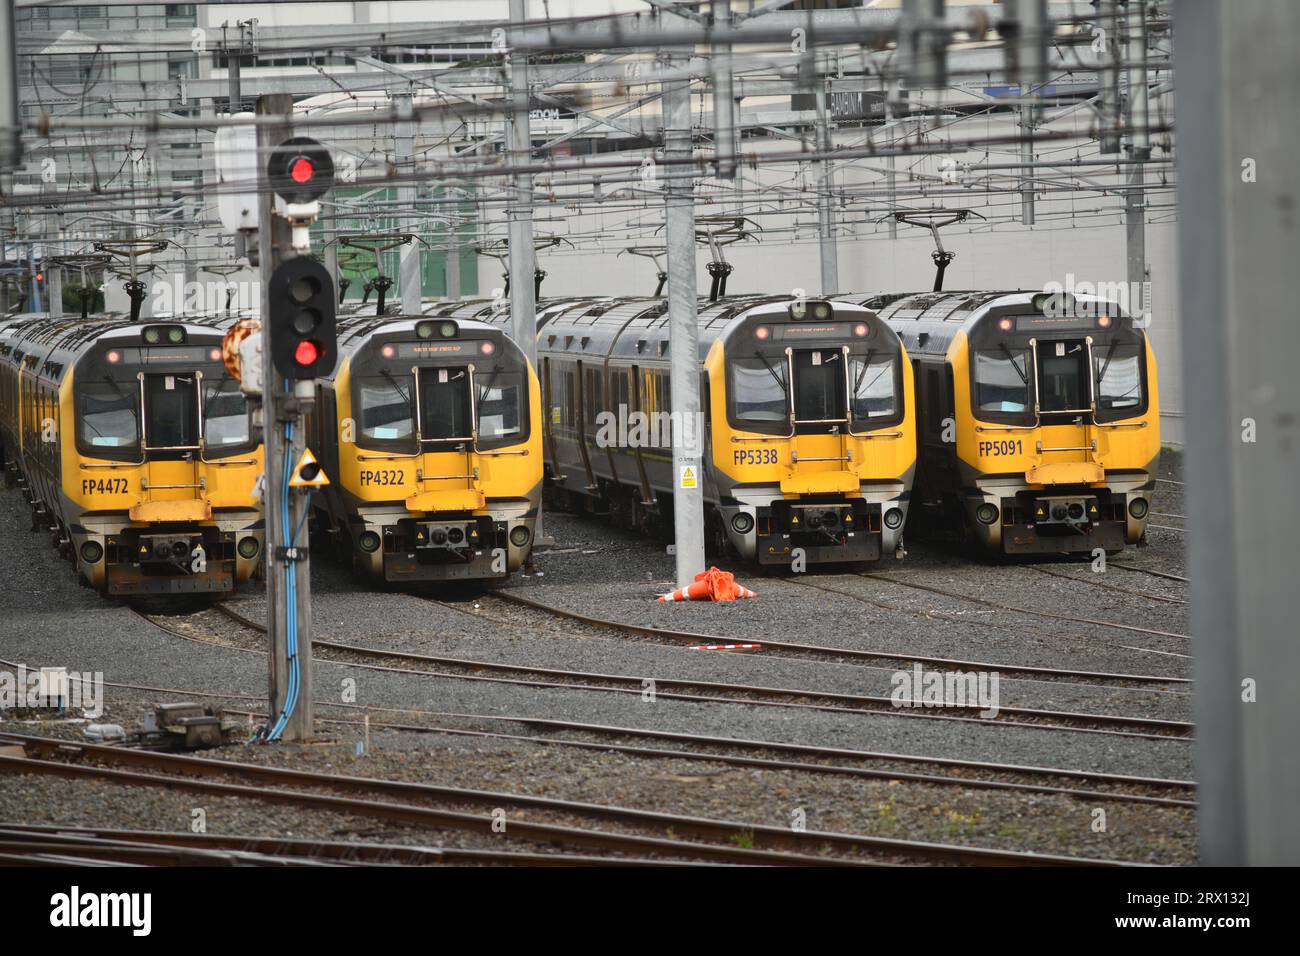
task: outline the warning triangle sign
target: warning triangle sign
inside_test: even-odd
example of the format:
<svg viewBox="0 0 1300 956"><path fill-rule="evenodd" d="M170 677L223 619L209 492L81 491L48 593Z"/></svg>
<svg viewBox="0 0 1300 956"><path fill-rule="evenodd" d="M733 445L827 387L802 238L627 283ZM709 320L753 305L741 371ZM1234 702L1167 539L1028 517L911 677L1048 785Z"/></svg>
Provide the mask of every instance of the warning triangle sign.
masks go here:
<svg viewBox="0 0 1300 956"><path fill-rule="evenodd" d="M305 449L302 456L295 467L289 485L294 488L312 488L328 486L329 480L309 449Z"/></svg>

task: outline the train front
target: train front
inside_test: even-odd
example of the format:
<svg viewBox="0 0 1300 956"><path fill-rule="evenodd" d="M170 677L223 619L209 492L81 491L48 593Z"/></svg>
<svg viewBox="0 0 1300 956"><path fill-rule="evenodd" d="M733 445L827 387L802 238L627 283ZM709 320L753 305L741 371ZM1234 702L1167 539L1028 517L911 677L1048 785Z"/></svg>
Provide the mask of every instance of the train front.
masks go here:
<svg viewBox="0 0 1300 956"><path fill-rule="evenodd" d="M1147 335L1115 304L1092 296L1017 294L993 301L955 340L949 352L955 387L958 459L968 524L984 548L1009 554L1117 551L1140 540L1148 518L1160 448L1156 362Z"/></svg>
<svg viewBox="0 0 1300 956"><path fill-rule="evenodd" d="M72 426L61 434L62 512L80 573L87 583L108 595L171 595L230 592L253 573L263 548L263 521L253 490L262 469L261 446L250 433L246 403L237 381L229 377L221 361L222 330L208 326L173 323L113 328L83 347L60 388L61 419Z"/></svg>
<svg viewBox="0 0 1300 956"><path fill-rule="evenodd" d="M871 561L899 555L916 457L912 372L899 337L868 309L842 302L795 300L758 305L736 317L705 359L710 387L713 471L718 487L719 509L730 543L746 558L773 565Z"/></svg>
<svg viewBox="0 0 1300 956"><path fill-rule="evenodd" d="M339 435L339 467L354 553L366 573L391 582L504 578L524 564L531 551L542 482L540 400L537 380L522 351L498 328L476 321L397 319L381 326L348 356L335 381Z"/></svg>

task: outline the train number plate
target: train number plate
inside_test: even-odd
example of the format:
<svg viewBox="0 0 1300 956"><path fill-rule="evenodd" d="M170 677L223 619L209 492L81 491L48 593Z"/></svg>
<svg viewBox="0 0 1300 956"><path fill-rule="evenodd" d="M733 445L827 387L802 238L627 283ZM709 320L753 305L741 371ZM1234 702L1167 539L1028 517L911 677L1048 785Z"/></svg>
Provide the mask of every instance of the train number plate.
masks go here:
<svg viewBox="0 0 1300 956"><path fill-rule="evenodd" d="M980 457L993 457L1023 454L1022 439L1006 439L999 440L982 441L978 443L978 453Z"/></svg>
<svg viewBox="0 0 1300 956"><path fill-rule="evenodd" d="M128 483L126 478L91 478L82 480L82 495L125 494L128 490Z"/></svg>
<svg viewBox="0 0 1300 956"><path fill-rule="evenodd" d="M398 469L381 469L379 470L361 470L360 475L360 486L382 487L400 486L405 484L405 472Z"/></svg>
<svg viewBox="0 0 1300 956"><path fill-rule="evenodd" d="M761 448L757 449L739 449L734 452L734 465L750 465L773 464L778 463L778 451L774 448Z"/></svg>

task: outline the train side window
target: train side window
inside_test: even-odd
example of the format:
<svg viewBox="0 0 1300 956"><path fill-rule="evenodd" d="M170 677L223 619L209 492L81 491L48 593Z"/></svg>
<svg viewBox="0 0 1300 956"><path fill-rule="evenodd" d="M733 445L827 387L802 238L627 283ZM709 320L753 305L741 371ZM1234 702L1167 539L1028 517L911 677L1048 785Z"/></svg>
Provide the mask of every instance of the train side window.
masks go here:
<svg viewBox="0 0 1300 956"><path fill-rule="evenodd" d="M249 443L248 405L237 380L227 377L204 381L204 442L207 449L236 446ZM313 421L311 425L313 433L318 423Z"/></svg>
<svg viewBox="0 0 1300 956"><path fill-rule="evenodd" d="M136 448L139 443L138 396L129 384L106 378L100 382L88 382L79 387L77 405L77 424L80 443L92 456L106 451Z"/></svg>
<svg viewBox="0 0 1300 956"><path fill-rule="evenodd" d="M480 442L485 445L520 436L522 429L522 413L523 374L519 372L493 371L477 381L477 422Z"/></svg>
<svg viewBox="0 0 1300 956"><path fill-rule="evenodd" d="M1141 344L1115 344L1094 351L1096 383L1097 420L1113 420L1142 414L1145 407Z"/></svg>
<svg viewBox="0 0 1300 956"><path fill-rule="evenodd" d="M411 380L407 375L400 379L390 375L376 376L360 376L354 379L357 399L355 404L359 407L358 419L360 439L374 441L409 441L414 435L414 420L412 399L410 394Z"/></svg>
<svg viewBox="0 0 1300 956"><path fill-rule="evenodd" d="M995 351L975 351L975 402L978 410L1005 413L1023 413L1029 408L1030 400L1029 374L1029 352L1024 349L1004 349Z"/></svg>

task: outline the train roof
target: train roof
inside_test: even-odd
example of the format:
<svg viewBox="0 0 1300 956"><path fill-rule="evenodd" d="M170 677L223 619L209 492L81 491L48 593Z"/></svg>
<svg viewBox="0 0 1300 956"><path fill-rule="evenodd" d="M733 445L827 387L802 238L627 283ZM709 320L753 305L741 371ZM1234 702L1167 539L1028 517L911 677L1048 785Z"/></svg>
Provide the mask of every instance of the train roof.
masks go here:
<svg viewBox="0 0 1300 956"><path fill-rule="evenodd" d="M1044 294L1043 290L953 290L949 291L910 293L857 293L845 295L843 299L877 309L878 316L897 332L910 352L946 354L948 347L959 331L967 332L995 311L1019 310L1038 311L1034 299ZM1112 301L1098 296L1074 294L1075 301L1103 305L1118 315L1126 315L1123 309Z"/></svg>
<svg viewBox="0 0 1300 956"><path fill-rule="evenodd" d="M662 358L668 354L670 325L668 298L616 298L576 303L553 312L539 331L539 341L546 349L587 355ZM701 300L697 306L700 357L706 355L710 347L744 319L769 315L775 317L787 315L787 304L796 297L787 294L776 296L736 296L713 301ZM870 310L839 297L829 297L839 311L847 307L856 314L871 315Z"/></svg>

